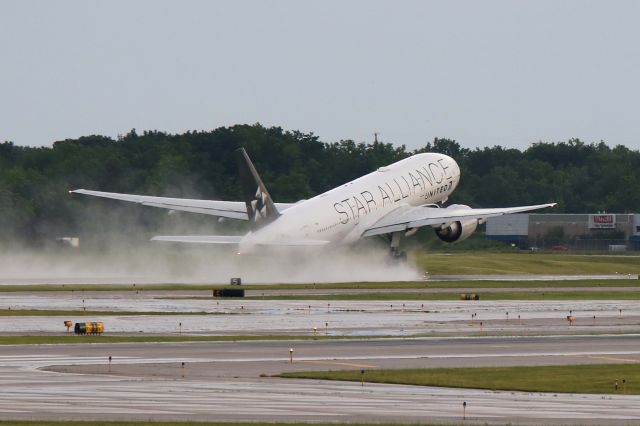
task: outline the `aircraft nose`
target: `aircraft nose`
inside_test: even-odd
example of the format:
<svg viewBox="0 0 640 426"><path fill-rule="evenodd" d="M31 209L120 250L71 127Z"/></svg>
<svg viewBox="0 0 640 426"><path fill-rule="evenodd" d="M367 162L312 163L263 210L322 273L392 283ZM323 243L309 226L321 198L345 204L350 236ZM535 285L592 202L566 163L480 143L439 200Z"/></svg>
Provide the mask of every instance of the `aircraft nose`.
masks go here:
<svg viewBox="0 0 640 426"><path fill-rule="evenodd" d="M457 187L458 184L460 179L460 169L456 161L452 159L451 160L451 165L454 184L454 187Z"/></svg>
<svg viewBox="0 0 640 426"><path fill-rule="evenodd" d="M455 176L459 177L460 175L460 169L456 161L452 160L453 162L453 164Z"/></svg>

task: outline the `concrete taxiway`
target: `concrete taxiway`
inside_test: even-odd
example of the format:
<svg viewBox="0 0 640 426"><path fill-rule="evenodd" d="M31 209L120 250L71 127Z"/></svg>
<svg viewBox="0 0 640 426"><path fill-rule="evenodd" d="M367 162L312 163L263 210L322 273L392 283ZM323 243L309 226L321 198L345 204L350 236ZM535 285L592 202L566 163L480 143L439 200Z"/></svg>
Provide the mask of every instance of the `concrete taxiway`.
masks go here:
<svg viewBox="0 0 640 426"><path fill-rule="evenodd" d="M5 346L0 357L0 416L4 419L37 418L76 419L157 419L296 421L460 422L462 414L462 402L467 401L467 418L490 423L627 423L640 420L640 396L618 395L585 395L506 392L393 385L280 379L264 376L286 371L321 369L353 369L454 366L482 366L619 362L640 362L639 336L574 336L569 337L421 339L397 339L341 341L242 342L144 344ZM294 362L289 364L289 347L294 349ZM112 356L111 368L107 357Z"/></svg>

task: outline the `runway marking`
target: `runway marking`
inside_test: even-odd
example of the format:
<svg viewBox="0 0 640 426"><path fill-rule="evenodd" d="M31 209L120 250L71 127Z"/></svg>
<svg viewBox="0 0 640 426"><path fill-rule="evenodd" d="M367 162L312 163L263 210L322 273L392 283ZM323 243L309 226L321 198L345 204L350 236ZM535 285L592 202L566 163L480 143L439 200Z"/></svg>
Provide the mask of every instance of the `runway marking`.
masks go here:
<svg viewBox="0 0 640 426"><path fill-rule="evenodd" d="M299 361L295 361L295 363L323 364L330 365L346 366L360 368L375 368L379 367L375 365L361 364L334 361L322 360L301 360Z"/></svg>
<svg viewBox="0 0 640 426"><path fill-rule="evenodd" d="M584 356L584 358L595 359L606 360L619 361L635 363L639 363L640 361L640 360L636 359L625 358L606 356Z"/></svg>

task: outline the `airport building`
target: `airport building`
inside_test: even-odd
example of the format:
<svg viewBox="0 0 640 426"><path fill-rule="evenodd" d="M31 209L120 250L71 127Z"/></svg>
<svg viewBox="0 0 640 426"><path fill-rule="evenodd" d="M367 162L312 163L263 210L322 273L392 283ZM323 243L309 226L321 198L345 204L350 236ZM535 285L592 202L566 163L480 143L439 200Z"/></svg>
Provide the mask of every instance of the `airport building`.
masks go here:
<svg viewBox="0 0 640 426"><path fill-rule="evenodd" d="M598 251L615 251L640 250L640 214L619 214L599 213L597 214L519 214L499 216L488 220L486 226L486 234L487 238L514 244L523 249L544 249Z"/></svg>

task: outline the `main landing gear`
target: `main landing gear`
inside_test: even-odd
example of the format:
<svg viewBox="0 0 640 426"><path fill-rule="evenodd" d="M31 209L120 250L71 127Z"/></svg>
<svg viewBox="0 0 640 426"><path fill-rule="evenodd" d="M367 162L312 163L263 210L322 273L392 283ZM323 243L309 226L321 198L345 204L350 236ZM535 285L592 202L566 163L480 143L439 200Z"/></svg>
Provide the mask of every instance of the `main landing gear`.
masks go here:
<svg viewBox="0 0 640 426"><path fill-rule="evenodd" d="M401 251L399 248L402 232L396 232L389 234L387 234L387 238L390 244L390 248L388 257L387 262L391 264L400 263L405 263L407 259L407 255L405 251Z"/></svg>

